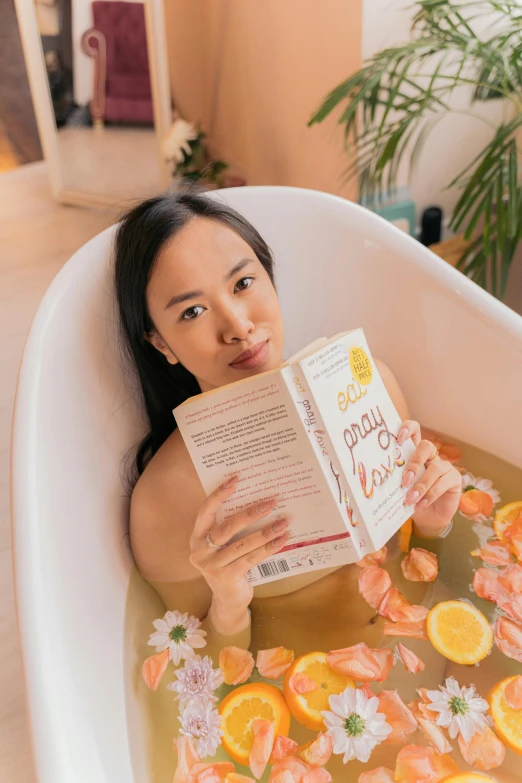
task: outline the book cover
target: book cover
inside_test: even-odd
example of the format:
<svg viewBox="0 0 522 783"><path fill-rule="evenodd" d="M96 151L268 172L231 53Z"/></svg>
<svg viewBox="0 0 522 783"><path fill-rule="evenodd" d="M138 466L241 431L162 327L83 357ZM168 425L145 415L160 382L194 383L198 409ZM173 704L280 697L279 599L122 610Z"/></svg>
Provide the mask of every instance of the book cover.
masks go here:
<svg viewBox="0 0 522 783"><path fill-rule="evenodd" d="M240 537L263 527L283 512L290 517L291 538L285 548L250 571L247 578L253 583L267 582L297 573L351 563L383 545L409 516L407 508L401 505L407 490L399 490L401 468L414 448L411 441L401 447L399 458L394 440L401 422L371 358L362 330L353 331L315 341L285 362L281 369L262 373L189 399L172 411L205 491L208 495L231 474L241 472L235 493L222 506L220 518L225 518L262 499L278 496L278 504L272 513L247 528Z"/></svg>

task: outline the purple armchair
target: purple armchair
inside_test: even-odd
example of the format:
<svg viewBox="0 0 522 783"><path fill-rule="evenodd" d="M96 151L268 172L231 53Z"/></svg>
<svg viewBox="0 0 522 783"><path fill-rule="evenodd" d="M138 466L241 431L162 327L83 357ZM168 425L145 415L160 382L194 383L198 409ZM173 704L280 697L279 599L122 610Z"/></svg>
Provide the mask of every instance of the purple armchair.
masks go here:
<svg viewBox="0 0 522 783"><path fill-rule="evenodd" d="M82 35L82 50L94 58L94 83L91 113L95 124L110 121L153 124L153 111L148 59L144 7L143 3L101 0L95 0L92 5L94 27Z"/></svg>

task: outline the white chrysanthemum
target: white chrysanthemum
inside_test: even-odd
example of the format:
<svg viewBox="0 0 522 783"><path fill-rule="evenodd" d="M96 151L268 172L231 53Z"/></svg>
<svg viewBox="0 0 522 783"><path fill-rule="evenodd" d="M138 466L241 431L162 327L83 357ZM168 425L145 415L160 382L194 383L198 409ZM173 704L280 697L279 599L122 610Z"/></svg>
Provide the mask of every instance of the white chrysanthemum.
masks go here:
<svg viewBox="0 0 522 783"><path fill-rule="evenodd" d="M154 620L153 624L156 629L156 633L151 634L148 644L156 647L156 652L161 652L168 648L170 652L170 660L177 666L183 658L194 658L194 648L203 648L206 644L206 631L200 628L201 622L195 617L175 611L168 611L163 618Z"/></svg>
<svg viewBox="0 0 522 783"><path fill-rule="evenodd" d="M180 701L180 709L184 709L191 701L208 702L213 702L217 700L214 691L225 681L221 669L213 669L211 657L206 656L202 659L198 654L194 658L187 660L183 666L174 672L178 680L167 685L167 689L177 692L175 699Z"/></svg>
<svg viewBox="0 0 522 783"><path fill-rule="evenodd" d="M195 140L198 136L198 132L193 124L183 119L179 118L173 122L169 131L165 137L162 144L162 148L165 159L174 161L179 164L183 162L186 155L190 155L191 151L189 141Z"/></svg>
<svg viewBox="0 0 522 783"><path fill-rule="evenodd" d="M439 713L435 721L437 725L448 728L449 738L454 739L460 734L467 744L476 733L481 733L490 725L491 721L485 713L488 709L488 702L477 695L475 686L461 688L455 678L451 677L446 679L444 686L440 686L438 690L431 690L426 693L432 704L426 704L428 710L434 711Z"/></svg>
<svg viewBox="0 0 522 783"><path fill-rule="evenodd" d="M500 493L497 490L493 489L493 484L491 480L482 478L475 477L472 473L467 472L462 475L462 491L463 493L471 489L479 490L489 495L495 505L499 503L501 499ZM488 519L485 515L481 513L471 516L460 511L463 516L477 522L486 522Z"/></svg>
<svg viewBox="0 0 522 783"><path fill-rule="evenodd" d="M353 759L366 763L369 759L373 749L391 733L392 728L386 721L386 715L377 712L379 704L378 698L374 696L369 698L359 689L347 687L340 695L330 695L329 700L330 711L323 711L322 713L328 734L333 738L333 754L344 754L343 760L344 764Z"/></svg>
<svg viewBox="0 0 522 783"><path fill-rule="evenodd" d="M207 756L214 756L218 747L221 743L221 738L224 732L221 727L221 717L216 710L214 710L211 703L202 704L200 701L191 702L179 717L182 726L180 733L193 738L196 751L200 758L203 759Z"/></svg>

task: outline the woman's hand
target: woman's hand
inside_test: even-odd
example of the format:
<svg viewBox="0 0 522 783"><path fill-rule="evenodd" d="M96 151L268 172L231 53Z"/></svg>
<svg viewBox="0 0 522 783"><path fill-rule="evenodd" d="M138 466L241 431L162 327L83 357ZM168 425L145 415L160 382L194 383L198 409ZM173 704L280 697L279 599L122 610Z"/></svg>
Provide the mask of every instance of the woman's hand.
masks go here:
<svg viewBox="0 0 522 783"><path fill-rule="evenodd" d="M429 441L421 438L420 424L412 420L407 420L402 423L398 437L398 444L401 445L410 436L417 448L404 469L402 486L411 488L405 499L405 503L412 506L412 514L416 528L421 535L436 537L442 533L449 524L457 510L461 494L462 483L460 473L449 462L438 457L430 459L437 451L435 445ZM423 466L427 469L417 482L417 478Z"/></svg>
<svg viewBox="0 0 522 783"><path fill-rule="evenodd" d="M190 540L190 561L202 574L212 591L213 599L210 614L212 623L219 633L232 634L244 628L248 623L248 608L253 596L253 588L246 579L247 571L280 550L290 538L287 518L281 518L261 529L230 543L231 539L238 533L270 513L277 504L277 498L254 504L220 522L216 522L216 514L225 500L231 496L236 488L238 476L234 476L208 496L200 508ZM209 545L208 536L215 546Z"/></svg>

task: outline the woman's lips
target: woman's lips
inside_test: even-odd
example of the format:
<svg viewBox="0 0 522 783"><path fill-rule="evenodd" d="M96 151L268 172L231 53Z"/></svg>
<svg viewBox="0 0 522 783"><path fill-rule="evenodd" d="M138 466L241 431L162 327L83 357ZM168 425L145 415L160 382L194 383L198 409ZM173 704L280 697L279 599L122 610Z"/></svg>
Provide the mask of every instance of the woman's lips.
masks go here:
<svg viewBox="0 0 522 783"><path fill-rule="evenodd" d="M268 357L269 349L269 340L267 340L257 349L256 353L241 361L230 363L230 366L235 369L243 370L256 368L264 364Z"/></svg>

